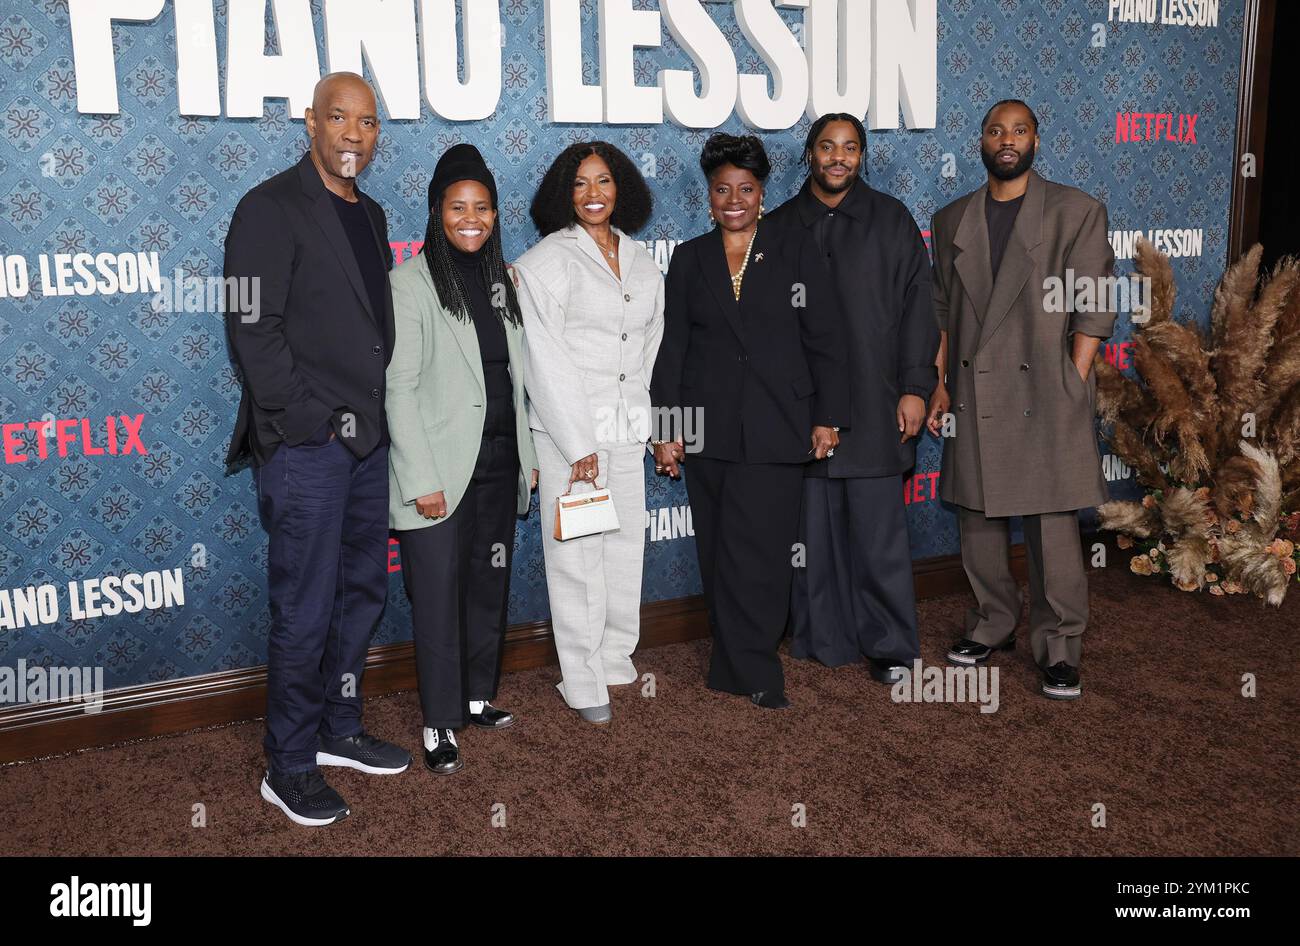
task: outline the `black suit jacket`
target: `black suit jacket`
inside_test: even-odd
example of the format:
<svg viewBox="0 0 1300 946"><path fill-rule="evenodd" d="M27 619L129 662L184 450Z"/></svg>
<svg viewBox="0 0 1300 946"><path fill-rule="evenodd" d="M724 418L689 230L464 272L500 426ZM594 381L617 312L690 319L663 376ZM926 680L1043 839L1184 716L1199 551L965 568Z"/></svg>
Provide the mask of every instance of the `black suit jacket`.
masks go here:
<svg viewBox="0 0 1300 946"><path fill-rule="evenodd" d="M855 477L900 474L914 467L917 436L901 444L895 415L901 395L914 394L927 402L937 383L936 358L940 339L934 320L930 258L919 230L906 206L858 178L835 210L834 237L826 248L825 263L832 274L844 325L852 404L851 417L833 456L809 465L808 475ZM787 228L790 240L803 239L817 246L815 226L832 209L821 203L806 180L799 193L771 214L773 225Z"/></svg>
<svg viewBox="0 0 1300 946"><path fill-rule="evenodd" d="M700 455L723 460L795 464L809 460L811 428L815 425L836 426L848 424L848 389L841 320L825 269L809 241L781 239L781 229L764 220L759 225L738 303L734 297L720 228L677 246L666 278L664 334L652 375L651 400L657 409L699 409Z"/></svg>
<svg viewBox="0 0 1300 946"><path fill-rule="evenodd" d="M385 431L385 370L393 348L394 325L391 293L385 280L383 313L375 313L351 244L309 153L293 168L271 178L249 191L238 203L226 237L224 275L228 278L254 277L260 281L260 308L256 313L226 312L227 337L243 378L243 391L227 462L233 462L251 453L255 464L265 464L281 443L299 445L329 422L356 456L365 456L382 441ZM378 203L356 190L367 211L381 259L389 271L393 267L385 214Z"/></svg>

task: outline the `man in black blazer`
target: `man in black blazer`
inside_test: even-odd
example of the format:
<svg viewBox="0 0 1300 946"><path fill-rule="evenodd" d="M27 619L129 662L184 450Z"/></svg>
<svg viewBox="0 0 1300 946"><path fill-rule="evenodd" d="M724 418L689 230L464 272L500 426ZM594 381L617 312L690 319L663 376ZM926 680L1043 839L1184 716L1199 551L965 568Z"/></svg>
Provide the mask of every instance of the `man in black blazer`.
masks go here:
<svg viewBox="0 0 1300 946"><path fill-rule="evenodd" d="M387 274L392 265L384 211L355 184L372 157L379 133L376 98L366 81L351 73L336 73L321 79L305 116L311 147L298 165L254 187L238 202L225 243L225 277L258 280L254 306L226 312L227 335L244 384L228 463L252 456L262 521L268 533L268 590L273 621L268 640L267 770L260 793L299 825L325 825L345 817L351 809L321 776L317 765L340 765L379 775L404 771L411 759L405 750L368 735L362 727L360 688L369 639L387 601L388 443L384 404L385 369L393 348L394 324Z"/></svg>
<svg viewBox="0 0 1300 946"><path fill-rule="evenodd" d="M937 383L935 359L940 339L934 323L929 256L916 223L902 202L871 188L859 174L867 136L860 119L840 112L820 117L810 129L804 155L811 175L797 195L772 213L773 225L786 225L792 239L813 243L827 266L842 315L851 389L851 416L834 455L806 467L800 537L806 552L805 567L796 570L791 603L792 655L836 666L867 658L872 677L886 683L920 654L910 548L903 498L903 478L915 463L916 438L925 420L926 403Z"/></svg>

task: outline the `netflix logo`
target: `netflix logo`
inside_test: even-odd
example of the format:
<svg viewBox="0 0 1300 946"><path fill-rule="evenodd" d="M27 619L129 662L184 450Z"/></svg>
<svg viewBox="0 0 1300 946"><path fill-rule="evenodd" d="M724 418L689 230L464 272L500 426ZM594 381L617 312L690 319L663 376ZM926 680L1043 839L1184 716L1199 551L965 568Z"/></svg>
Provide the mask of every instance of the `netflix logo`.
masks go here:
<svg viewBox="0 0 1300 946"><path fill-rule="evenodd" d="M1136 142L1156 140L1164 140L1187 144L1198 144L1195 129L1199 113L1188 114L1125 112L1116 112L1115 142Z"/></svg>
<svg viewBox="0 0 1300 946"><path fill-rule="evenodd" d="M1104 359L1112 366L1120 370L1127 370L1132 367L1131 349L1132 345L1131 341L1116 343L1106 343L1104 349Z"/></svg>
<svg viewBox="0 0 1300 946"><path fill-rule="evenodd" d="M63 458L70 454L91 457L108 455L113 456L134 454L147 455L147 450L140 436L145 414L109 416L103 419L79 418L64 418L4 424L0 431L3 446L4 464L9 465L35 460L40 461L55 456ZM36 431L35 444L30 446L21 436L26 431Z"/></svg>
<svg viewBox="0 0 1300 946"><path fill-rule="evenodd" d="M904 499L905 505L930 501L936 499L938 495L937 484L940 474L938 471L924 473L917 473L911 477L904 480Z"/></svg>

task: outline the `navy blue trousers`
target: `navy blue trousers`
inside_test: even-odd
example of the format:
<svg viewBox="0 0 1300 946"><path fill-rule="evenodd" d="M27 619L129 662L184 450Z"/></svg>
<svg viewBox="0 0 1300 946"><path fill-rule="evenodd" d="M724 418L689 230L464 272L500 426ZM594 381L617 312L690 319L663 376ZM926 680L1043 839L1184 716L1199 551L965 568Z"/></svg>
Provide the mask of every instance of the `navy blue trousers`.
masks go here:
<svg viewBox="0 0 1300 946"><path fill-rule="evenodd" d="M333 739L355 735L362 730L361 680L369 642L386 602L388 583L388 446L379 447L361 460L336 439L321 445L279 446L269 461L255 471L260 513L269 538L268 583L272 621L268 643L268 693L265 748L270 765L283 773L314 770L318 735Z"/></svg>

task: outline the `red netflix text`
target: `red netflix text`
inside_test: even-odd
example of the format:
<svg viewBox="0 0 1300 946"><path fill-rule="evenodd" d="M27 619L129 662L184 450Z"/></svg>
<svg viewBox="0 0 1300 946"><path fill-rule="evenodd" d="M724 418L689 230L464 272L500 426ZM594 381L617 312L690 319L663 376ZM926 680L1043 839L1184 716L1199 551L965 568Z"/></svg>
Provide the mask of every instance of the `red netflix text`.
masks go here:
<svg viewBox="0 0 1300 946"><path fill-rule="evenodd" d="M0 431L3 442L4 461L7 465L36 460L45 460L52 456L67 457L70 453L88 457L109 455L116 456L132 454L147 455L147 450L140 436L145 414L109 416L103 419L65 418L4 424ZM21 435L28 430L37 432L33 445L26 444Z"/></svg>
<svg viewBox="0 0 1300 946"><path fill-rule="evenodd" d="M1105 348L1105 360L1114 367L1120 370L1125 370L1132 366L1132 361L1130 353L1132 342L1126 341L1119 343L1106 343Z"/></svg>
<svg viewBox="0 0 1300 946"><path fill-rule="evenodd" d="M1198 144L1195 129L1198 113L1192 114L1116 112L1115 142L1132 142L1158 140L1165 140L1191 144Z"/></svg>
<svg viewBox="0 0 1300 946"><path fill-rule="evenodd" d="M937 482L940 475L938 471L924 473L918 473L904 481L904 502L909 505L915 502L927 502L937 498Z"/></svg>

